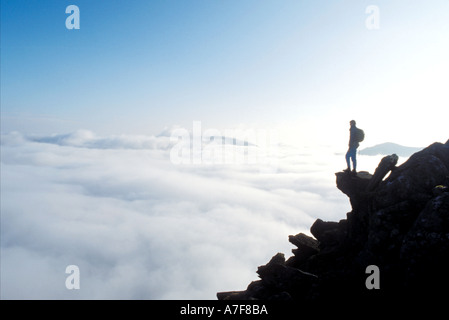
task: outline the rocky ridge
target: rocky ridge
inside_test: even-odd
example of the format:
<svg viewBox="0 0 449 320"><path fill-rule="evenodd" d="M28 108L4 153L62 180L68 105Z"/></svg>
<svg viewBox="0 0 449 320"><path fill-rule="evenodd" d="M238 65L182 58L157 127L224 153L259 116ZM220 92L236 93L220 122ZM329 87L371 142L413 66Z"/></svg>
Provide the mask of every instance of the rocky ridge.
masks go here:
<svg viewBox="0 0 449 320"><path fill-rule="evenodd" d="M300 302L397 300L399 297L407 301L438 298L449 286L449 139L445 144L435 143L414 154L401 166L396 166L398 158L395 154L384 157L373 174L361 171L355 175L347 172L336 172L336 187L349 197L352 208L345 219L336 222L317 219L309 230L314 237L301 233L289 236L289 241L298 248L293 250L293 255L287 261L283 253L277 253L266 265L258 267L259 280L254 281L243 291L219 292L217 296L219 300L292 300ZM368 266L378 267L377 277L379 288L373 288L368 284L371 275Z"/></svg>

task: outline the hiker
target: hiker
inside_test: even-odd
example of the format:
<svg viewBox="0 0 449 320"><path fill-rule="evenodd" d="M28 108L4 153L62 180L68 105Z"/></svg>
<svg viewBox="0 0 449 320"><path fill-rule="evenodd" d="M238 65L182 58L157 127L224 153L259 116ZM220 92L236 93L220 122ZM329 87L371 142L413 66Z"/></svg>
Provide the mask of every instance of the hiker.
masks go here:
<svg viewBox="0 0 449 320"><path fill-rule="evenodd" d="M355 175L356 171L357 163L356 157L357 149L359 147L359 143L364 139L364 131L356 127L356 121L351 119L350 124L350 131L349 148L346 154L346 158L347 168L344 172L349 172L351 171L350 164L350 160L352 160L353 169L352 171Z"/></svg>

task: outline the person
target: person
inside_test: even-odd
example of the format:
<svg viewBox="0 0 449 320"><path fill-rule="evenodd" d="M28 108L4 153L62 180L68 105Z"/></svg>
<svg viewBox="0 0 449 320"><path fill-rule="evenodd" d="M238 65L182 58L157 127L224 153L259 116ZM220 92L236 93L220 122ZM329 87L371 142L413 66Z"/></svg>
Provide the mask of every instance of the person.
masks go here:
<svg viewBox="0 0 449 320"><path fill-rule="evenodd" d="M352 159L353 170L351 171L355 174L356 173L357 161L356 157L357 149L359 146L359 142L357 138L357 133L358 129L356 126L356 121L351 119L350 123L350 127L349 132L350 130L349 148L346 154L346 159L347 167L346 172L351 172L350 163Z"/></svg>

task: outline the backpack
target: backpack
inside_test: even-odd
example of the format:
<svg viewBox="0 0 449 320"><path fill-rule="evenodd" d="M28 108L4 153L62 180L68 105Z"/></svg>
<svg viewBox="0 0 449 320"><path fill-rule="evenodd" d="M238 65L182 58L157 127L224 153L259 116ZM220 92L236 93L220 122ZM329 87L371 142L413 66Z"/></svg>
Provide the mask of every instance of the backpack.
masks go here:
<svg viewBox="0 0 449 320"><path fill-rule="evenodd" d="M359 128L357 128L357 130L355 132L355 141L360 142L362 142L364 139L365 135L363 130Z"/></svg>

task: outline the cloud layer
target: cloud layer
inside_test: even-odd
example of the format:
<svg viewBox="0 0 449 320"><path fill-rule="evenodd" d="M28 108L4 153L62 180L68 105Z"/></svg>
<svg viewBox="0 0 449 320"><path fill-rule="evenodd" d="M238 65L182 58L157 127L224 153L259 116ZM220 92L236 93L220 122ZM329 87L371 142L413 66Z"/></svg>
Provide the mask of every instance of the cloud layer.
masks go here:
<svg viewBox="0 0 449 320"><path fill-rule="evenodd" d="M324 149L311 149L280 146L276 155L276 171L260 169L273 163L189 164L174 164L170 159L170 153L175 143L167 132L158 136L99 136L89 131L82 130L69 134L49 136L24 136L18 132L2 135L1 169L1 298L6 299L214 299L217 291L244 289L249 282L256 279L256 267L267 262L276 252L284 252L288 257L293 246L287 242L288 235L308 231L315 218L339 220L349 211L348 201L335 187L333 172L343 168L342 157ZM65 286L67 265L77 265L80 270L80 290L68 290ZM256 148L253 144L242 148Z"/></svg>

